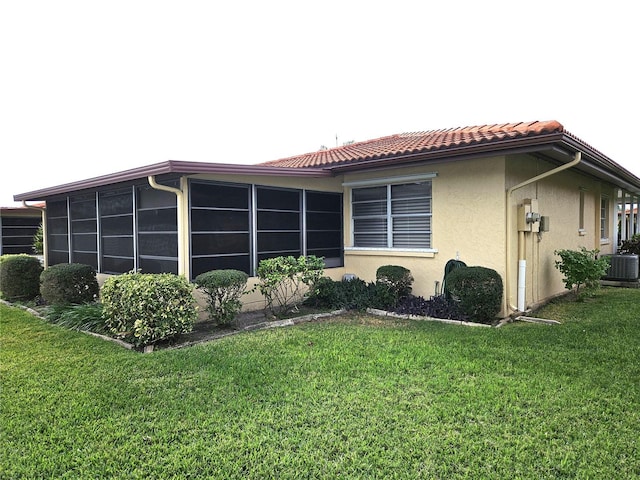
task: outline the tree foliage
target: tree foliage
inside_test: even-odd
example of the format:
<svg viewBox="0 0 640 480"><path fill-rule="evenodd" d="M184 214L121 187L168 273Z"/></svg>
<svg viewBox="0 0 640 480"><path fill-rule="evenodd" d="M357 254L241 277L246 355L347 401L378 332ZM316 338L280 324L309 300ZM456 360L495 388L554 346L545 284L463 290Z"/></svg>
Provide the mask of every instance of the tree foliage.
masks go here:
<svg viewBox="0 0 640 480"><path fill-rule="evenodd" d="M207 310L211 319L215 320L219 325L228 325L234 318L241 309L242 305L240 298L244 293L248 277L246 273L238 270L228 269L222 269L202 273L195 278L195 284L206 294L208 301Z"/></svg>
<svg viewBox="0 0 640 480"><path fill-rule="evenodd" d="M323 274L324 263L322 258L311 255L296 258L292 256L284 256L266 259L260 261L257 271L259 282L255 287L265 298L266 309L275 316L293 308L303 301L305 294Z"/></svg>
<svg viewBox="0 0 640 480"><path fill-rule="evenodd" d="M609 257L598 257L599 249L589 250L582 246L580 250L570 250L566 249L554 251L562 259L555 262L555 266L564 276L563 280L566 288L570 290L575 286L575 294L578 299L583 293L587 294L592 293L600 286L599 280L606 274L610 264Z"/></svg>

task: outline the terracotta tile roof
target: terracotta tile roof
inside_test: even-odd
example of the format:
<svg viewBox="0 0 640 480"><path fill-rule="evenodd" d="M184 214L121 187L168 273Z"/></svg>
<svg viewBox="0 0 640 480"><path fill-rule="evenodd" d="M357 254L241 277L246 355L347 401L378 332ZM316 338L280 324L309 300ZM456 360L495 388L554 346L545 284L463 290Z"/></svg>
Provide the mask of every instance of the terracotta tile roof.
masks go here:
<svg viewBox="0 0 640 480"><path fill-rule="evenodd" d="M314 167L329 167L344 163L380 159L411 154L416 154L461 147L541 135L564 132L564 128L558 121L534 121L528 122L475 126L399 134L379 138L355 143L348 145L267 162L260 164L265 166L299 168Z"/></svg>

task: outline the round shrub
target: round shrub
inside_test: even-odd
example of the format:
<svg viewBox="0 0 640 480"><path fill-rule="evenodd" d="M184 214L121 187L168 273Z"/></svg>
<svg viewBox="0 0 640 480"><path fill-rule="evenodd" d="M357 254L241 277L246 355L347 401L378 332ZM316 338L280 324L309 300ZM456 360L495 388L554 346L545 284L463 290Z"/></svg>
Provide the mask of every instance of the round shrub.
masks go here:
<svg viewBox="0 0 640 480"><path fill-rule="evenodd" d="M446 276L445 280L454 299L459 302L460 308L465 315L472 321L483 323L492 321L501 309L503 289L503 283L501 277L495 270L483 267L474 266L470 267L460 267L453 270Z"/></svg>
<svg viewBox="0 0 640 480"><path fill-rule="evenodd" d="M44 300L51 305L78 304L90 303L96 300L99 294L99 288L95 270L92 266L83 264L74 263L70 264L60 264L54 265L44 270L40 276L40 292Z"/></svg>
<svg viewBox="0 0 640 480"><path fill-rule="evenodd" d="M378 268L376 272L376 281L385 285L386 285L393 294L395 296L396 302L401 298L407 296L411 293L412 289L413 278L410 271L404 267L396 265L386 265Z"/></svg>
<svg viewBox="0 0 640 480"><path fill-rule="evenodd" d="M123 338L136 346L146 346L192 330L197 316L191 285L184 277L172 274L152 274L128 273L111 277L105 281L102 290L103 315L107 326L111 332Z"/></svg>
<svg viewBox="0 0 640 480"><path fill-rule="evenodd" d="M0 256L0 291L7 301L24 300L31 300L37 297L40 292L40 275L43 269L39 260L35 257L24 254L19 254L15 255L6 255Z"/></svg>
<svg viewBox="0 0 640 480"><path fill-rule="evenodd" d="M206 272L199 275L195 278L195 283L207 296L208 301L207 310L211 318L221 325L226 325L230 323L241 309L242 305L240 298L244 293L248 277L246 273L238 270L228 269L223 269Z"/></svg>

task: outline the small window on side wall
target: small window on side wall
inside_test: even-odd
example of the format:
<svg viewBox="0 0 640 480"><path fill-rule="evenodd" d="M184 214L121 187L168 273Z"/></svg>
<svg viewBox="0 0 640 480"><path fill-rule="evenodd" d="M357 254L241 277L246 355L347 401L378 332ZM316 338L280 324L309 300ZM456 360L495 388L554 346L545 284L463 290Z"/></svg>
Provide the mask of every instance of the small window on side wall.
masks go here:
<svg viewBox="0 0 640 480"><path fill-rule="evenodd" d="M600 235L601 243L609 243L609 198L606 196L602 196L600 203Z"/></svg>

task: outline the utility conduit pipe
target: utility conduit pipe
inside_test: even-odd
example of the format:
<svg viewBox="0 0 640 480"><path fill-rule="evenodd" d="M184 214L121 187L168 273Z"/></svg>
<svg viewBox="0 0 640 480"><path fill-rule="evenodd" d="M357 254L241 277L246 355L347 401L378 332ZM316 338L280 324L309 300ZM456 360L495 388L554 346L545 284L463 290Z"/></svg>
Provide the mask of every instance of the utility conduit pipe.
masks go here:
<svg viewBox="0 0 640 480"><path fill-rule="evenodd" d="M578 151L574 154L574 159L570 162L531 178L507 189L505 210L506 220L506 246L505 250L506 254L505 273L506 277L505 288L505 311L507 314L511 311L518 311L523 312L526 307L525 301L526 283L526 256L524 243L525 239L524 232L518 232L518 289L517 306L512 305L510 282L511 244L512 217L511 212L511 197L514 191L553 175L576 166L582 161L582 153Z"/></svg>
<svg viewBox="0 0 640 480"><path fill-rule="evenodd" d="M148 181L150 186L155 189L170 192L175 194L177 198L177 211L178 245L178 275L186 275L184 246L185 244L182 233L183 229L183 202L184 194L181 189L160 184L156 182L155 176L149 174Z"/></svg>
<svg viewBox="0 0 640 480"><path fill-rule="evenodd" d="M41 219L42 231L43 239L42 237L43 245L43 256L45 269L48 265L47 242L46 212L46 208L37 206L29 205L23 199L22 204L23 208L38 210L41 212Z"/></svg>

